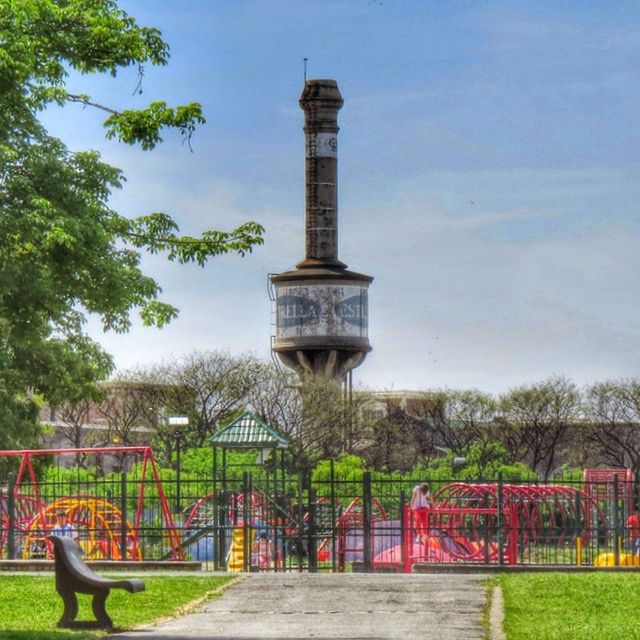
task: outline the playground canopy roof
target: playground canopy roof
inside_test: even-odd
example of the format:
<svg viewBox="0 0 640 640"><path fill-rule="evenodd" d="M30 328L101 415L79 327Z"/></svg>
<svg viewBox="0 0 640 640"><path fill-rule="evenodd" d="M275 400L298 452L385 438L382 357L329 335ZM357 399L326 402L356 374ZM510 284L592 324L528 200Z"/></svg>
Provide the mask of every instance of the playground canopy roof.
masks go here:
<svg viewBox="0 0 640 640"><path fill-rule="evenodd" d="M209 440L213 446L230 449L264 449L271 448L286 449L289 443L287 439L255 415L249 411L245 411L241 416L212 436Z"/></svg>

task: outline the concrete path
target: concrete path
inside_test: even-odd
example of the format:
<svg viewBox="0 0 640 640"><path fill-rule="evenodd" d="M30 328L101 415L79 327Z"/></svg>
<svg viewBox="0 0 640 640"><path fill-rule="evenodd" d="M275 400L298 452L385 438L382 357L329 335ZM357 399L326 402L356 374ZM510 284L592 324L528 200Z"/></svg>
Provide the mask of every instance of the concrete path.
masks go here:
<svg viewBox="0 0 640 640"><path fill-rule="evenodd" d="M211 601L195 612L152 628L111 636L119 640L134 639L159 640L201 638L222 640L297 639L331 640L336 639L366 640L370 639L405 640L482 640L484 631L480 621L487 594L480 575L314 574L253 574L246 577L231 587L218 599Z"/></svg>

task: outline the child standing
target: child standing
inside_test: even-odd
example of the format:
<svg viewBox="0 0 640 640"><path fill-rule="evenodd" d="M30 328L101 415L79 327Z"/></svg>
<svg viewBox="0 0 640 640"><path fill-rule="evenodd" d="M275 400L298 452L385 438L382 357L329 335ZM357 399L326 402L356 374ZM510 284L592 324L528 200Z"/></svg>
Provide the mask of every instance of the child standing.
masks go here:
<svg viewBox="0 0 640 640"><path fill-rule="evenodd" d="M271 569L274 553L273 544L269 538L267 532L262 531L253 546L252 553L252 565L259 567L261 571Z"/></svg>
<svg viewBox="0 0 640 640"><path fill-rule="evenodd" d="M428 528L429 513L430 507L430 489L428 483L422 483L413 488L410 506L414 519L416 531L416 535L421 539L425 536Z"/></svg>

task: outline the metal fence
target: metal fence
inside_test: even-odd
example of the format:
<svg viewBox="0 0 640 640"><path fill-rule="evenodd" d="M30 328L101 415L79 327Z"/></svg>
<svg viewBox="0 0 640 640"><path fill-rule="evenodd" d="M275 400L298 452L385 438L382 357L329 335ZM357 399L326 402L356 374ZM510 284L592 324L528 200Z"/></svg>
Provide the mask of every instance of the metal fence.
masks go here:
<svg viewBox="0 0 640 640"><path fill-rule="evenodd" d="M36 559L52 557L47 537L66 520L88 559L137 560L197 560L207 569L235 571L410 571L418 564L620 566L638 563L636 542L640 537L640 527L635 509L633 482L617 477L601 481L536 483L431 481L431 505L426 523L418 523L408 504L413 487L426 479L401 480L378 473L364 473L361 479L347 480L332 474L327 480L311 482L308 477L285 475L278 482L255 478L247 470L240 477L213 482L213 478L164 480L138 479L124 473L103 480L73 480L0 484L0 552L3 559Z"/></svg>

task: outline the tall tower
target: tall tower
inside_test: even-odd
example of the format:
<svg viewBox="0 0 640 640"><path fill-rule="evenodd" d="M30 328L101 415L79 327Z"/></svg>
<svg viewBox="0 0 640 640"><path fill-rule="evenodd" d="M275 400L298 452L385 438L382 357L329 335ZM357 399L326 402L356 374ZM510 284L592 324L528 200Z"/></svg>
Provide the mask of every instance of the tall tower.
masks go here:
<svg viewBox="0 0 640 640"><path fill-rule="evenodd" d="M338 379L360 364L371 349L368 338L368 289L373 277L347 270L347 265L338 259L337 202L337 113L344 103L335 79L307 80L299 102L305 114L305 175L306 179L305 258L294 269L271 277L276 299L276 335L272 349L284 364L300 373L315 374Z"/></svg>

